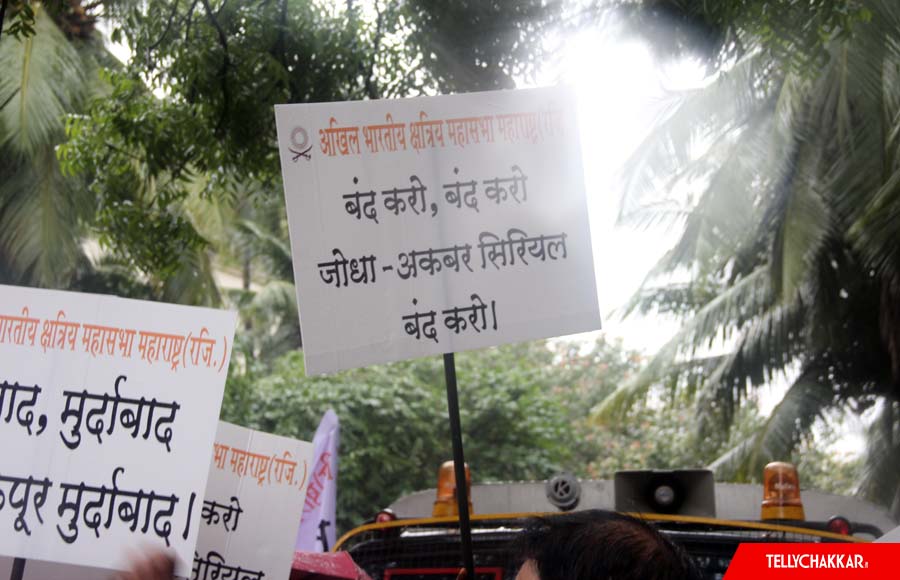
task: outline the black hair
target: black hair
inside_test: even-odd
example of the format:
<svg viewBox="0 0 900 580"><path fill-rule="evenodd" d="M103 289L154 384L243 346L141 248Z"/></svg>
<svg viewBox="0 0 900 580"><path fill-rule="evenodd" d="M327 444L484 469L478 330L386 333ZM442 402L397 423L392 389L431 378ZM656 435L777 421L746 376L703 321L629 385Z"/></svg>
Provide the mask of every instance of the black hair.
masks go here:
<svg viewBox="0 0 900 580"><path fill-rule="evenodd" d="M692 560L683 549L673 543L652 526L630 516L603 510L585 510L564 514L531 519L517 540L517 553L522 562L533 561L541 580L700 580L700 575Z"/></svg>

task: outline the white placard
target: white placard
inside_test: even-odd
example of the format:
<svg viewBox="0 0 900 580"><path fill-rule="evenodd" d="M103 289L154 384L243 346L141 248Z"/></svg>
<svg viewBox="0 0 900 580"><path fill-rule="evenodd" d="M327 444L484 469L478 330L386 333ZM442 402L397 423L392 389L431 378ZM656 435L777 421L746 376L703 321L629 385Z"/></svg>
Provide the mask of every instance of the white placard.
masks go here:
<svg viewBox="0 0 900 580"><path fill-rule="evenodd" d="M122 299L116 297L0 286L0 495L0 554L113 569L125 569L129 550L157 546L174 550L181 560L177 571L183 575L190 571L208 472L209 451L213 442L231 350L236 317L232 312Z"/></svg>
<svg viewBox="0 0 900 580"><path fill-rule="evenodd" d="M312 476L311 463L313 448L310 443L252 430L220 421L214 446L213 460L210 464L206 496L203 503L201 530L197 543L192 578L198 580L213 578L239 578L243 580L257 580L289 577L293 558L294 546L308 484Z"/></svg>
<svg viewBox="0 0 900 580"><path fill-rule="evenodd" d="M600 325L574 98L570 89L560 87L395 100L276 106L276 118L307 372L315 374L377 363L599 329Z"/></svg>

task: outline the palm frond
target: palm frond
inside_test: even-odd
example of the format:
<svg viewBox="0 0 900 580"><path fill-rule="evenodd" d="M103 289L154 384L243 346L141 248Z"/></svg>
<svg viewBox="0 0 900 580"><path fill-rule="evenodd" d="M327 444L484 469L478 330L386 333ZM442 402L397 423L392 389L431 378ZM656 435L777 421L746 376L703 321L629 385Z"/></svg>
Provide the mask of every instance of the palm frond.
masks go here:
<svg viewBox="0 0 900 580"><path fill-rule="evenodd" d="M832 229L829 210L817 189L815 166L817 161L808 159L817 156L815 152L806 151L794 172L792 186L787 189L787 198L786 206L780 217L780 223L772 245L771 268L773 293L782 303L795 299L804 281L810 274L811 268L823 243Z"/></svg>
<svg viewBox="0 0 900 580"><path fill-rule="evenodd" d="M768 289L768 273L765 268L761 268L720 293L703 307L661 348L640 373L605 399L592 413L594 419L601 423L620 416L657 381L667 374L677 362L678 354L683 351L695 352L698 348L711 345L732 321L751 318L764 309L770 301L770 293Z"/></svg>
<svg viewBox="0 0 900 580"><path fill-rule="evenodd" d="M65 116L74 110L84 95L87 75L83 61L76 50L41 6L35 5L35 22L36 34L21 40L10 39L0 45L0 104L0 146L9 154L26 157L36 154L49 144L57 144L64 136Z"/></svg>
<svg viewBox="0 0 900 580"><path fill-rule="evenodd" d="M900 177L900 164L886 181L874 194L868 206L849 229L848 235L854 246L866 260L868 265L884 275L892 275L900 273L900 246L897 242L900 236Z"/></svg>
<svg viewBox="0 0 900 580"><path fill-rule="evenodd" d="M665 182L691 161L698 140L724 133L743 125L744 121L756 111L767 98L765 80L771 70L759 55L742 59L729 71L720 73L719 77L707 87L681 92L671 93L653 130L644 140L624 166L625 185L620 206L620 218L629 215L635 208L653 201L647 197L658 190L657 186L660 181Z"/></svg>
<svg viewBox="0 0 900 580"><path fill-rule="evenodd" d="M890 0L865 0L872 19L824 41L824 59L809 70L785 67L777 51L763 51L736 60L733 90L743 91L742 102L715 104L715 84L677 100L626 167L628 179L620 214L638 224L676 224L683 229L677 245L658 262L626 309L678 315L686 321L678 335L665 345L644 371L602 403L594 412L596 420L609 420L642 396L653 382L689 367L712 341L736 335L734 347L691 387L697 406L697 430L728 429L752 389L786 376L799 365L803 370L756 436L737 443L713 464L721 475L748 476L770 459L784 459L824 409L845 408L858 412L876 403L895 408L900 367L900 244L900 53L900 4ZM743 309L718 301L752 277L763 276L764 299ZM870 494L900 507L900 483L895 466L886 487ZM899 463L893 451L883 451L869 464L875 478L884 478L883 465ZM871 443L892 450L898 441L896 416L888 435ZM688 188L697 201L678 204L677 195ZM698 156L698 143L713 144L712 150ZM680 283L652 284L667 277ZM686 382L671 383L684 392Z"/></svg>
<svg viewBox="0 0 900 580"><path fill-rule="evenodd" d="M727 481L731 481L740 480L739 474L747 472L746 466L749 457L751 457L757 443L758 434L739 442L716 458L707 468L713 471L718 480Z"/></svg>
<svg viewBox="0 0 900 580"><path fill-rule="evenodd" d="M802 373L791 386L766 420L763 426L752 438L740 443L720 456L709 466L719 478L730 479L747 479L760 472L768 462L788 458L803 436L807 434L814 421L821 416L823 412L834 405L832 389L828 381L819 380L821 369L811 368Z"/></svg>
<svg viewBox="0 0 900 580"><path fill-rule="evenodd" d="M900 411L900 406L896 402L886 401L868 430L864 455L863 470L859 487L860 495L873 501L893 507L895 515L900 515L900 471L897 467L900 463Z"/></svg>
<svg viewBox="0 0 900 580"><path fill-rule="evenodd" d="M250 325L249 333L256 344L255 348L262 358L272 358L302 346L296 298L296 288L290 281L272 280L265 285L252 298L246 309Z"/></svg>
<svg viewBox="0 0 900 580"><path fill-rule="evenodd" d="M242 220L236 224L236 229L252 239L258 252L268 260L272 273L282 280L293 280L293 268L290 245L275 235L265 231L257 224L250 220Z"/></svg>
<svg viewBox="0 0 900 580"><path fill-rule="evenodd" d="M184 251L174 272L163 281L162 295L163 301L198 306L218 307L222 300L213 272L212 264L208 250L202 247Z"/></svg>
<svg viewBox="0 0 900 580"><path fill-rule="evenodd" d="M273 280L262 287L253 297L250 304L251 309L257 313L262 313L269 317L277 316L296 317L296 289L293 283L279 280Z"/></svg>
<svg viewBox="0 0 900 580"><path fill-rule="evenodd" d="M680 215L670 210L667 217L659 215L655 207L639 207L633 210L627 222L647 225L648 220L659 222L665 217L682 219L683 231L677 242L657 263L647 276L647 280L702 262L710 268L724 269L730 255L735 254L755 228L759 219L755 191L760 188L759 175L778 175L785 160L783 155L771 155L775 147L773 133L773 112L768 108L761 108L748 119L748 126L741 129L729 142L711 147L709 152L698 162L717 166L705 176L694 207L682 210Z"/></svg>
<svg viewBox="0 0 900 580"><path fill-rule="evenodd" d="M74 267L81 253L79 229L79 218L90 205L83 189L61 175L52 147L48 146L40 152L34 153L28 162L20 162L12 166L9 177L0 182L0 256L4 256L9 270L15 273L14 282L53 287L59 287Z"/></svg>
<svg viewBox="0 0 900 580"><path fill-rule="evenodd" d="M782 371L801 353L802 327L805 321L803 308L798 304L776 305L754 319L742 330L737 344L733 349L707 377L697 395L698 408L704 409L715 403L722 409L727 422L735 405L739 404L743 392L749 385L760 386L772 380L778 371Z"/></svg>

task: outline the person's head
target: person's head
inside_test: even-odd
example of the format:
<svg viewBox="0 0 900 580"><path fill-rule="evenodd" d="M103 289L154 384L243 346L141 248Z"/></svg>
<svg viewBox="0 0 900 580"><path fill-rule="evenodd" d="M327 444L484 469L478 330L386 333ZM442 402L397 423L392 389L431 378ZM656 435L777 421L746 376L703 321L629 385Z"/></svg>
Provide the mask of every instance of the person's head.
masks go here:
<svg viewBox="0 0 900 580"><path fill-rule="evenodd" d="M523 563L516 580L695 580L700 577L690 557L653 527L635 518L604 510L585 510L562 515L536 518L528 524L517 542L519 555Z"/></svg>

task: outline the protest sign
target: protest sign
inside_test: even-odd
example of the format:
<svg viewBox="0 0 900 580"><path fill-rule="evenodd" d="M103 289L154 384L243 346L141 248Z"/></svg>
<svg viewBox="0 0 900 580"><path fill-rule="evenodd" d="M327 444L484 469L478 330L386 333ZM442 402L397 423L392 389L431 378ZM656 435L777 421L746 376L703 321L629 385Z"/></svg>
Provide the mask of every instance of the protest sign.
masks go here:
<svg viewBox="0 0 900 580"><path fill-rule="evenodd" d="M220 421L215 441L206 494L202 508L202 522L193 563L192 580L205 580L219 578L238 578L248 580L287 578L290 574L294 553L294 545L308 483L313 475L311 461L313 448L310 443L252 430Z"/></svg>
<svg viewBox="0 0 900 580"><path fill-rule="evenodd" d="M235 324L235 313L94 295L0 286L0 464L0 551L2 555L112 569L125 568L128 548L169 547L181 558L179 573L190 572L213 441L228 367Z"/></svg>
<svg viewBox="0 0 900 580"><path fill-rule="evenodd" d="M600 325L574 98L567 88L549 88L395 100L276 106L276 118L307 372L313 374L384 362L598 329Z"/></svg>

